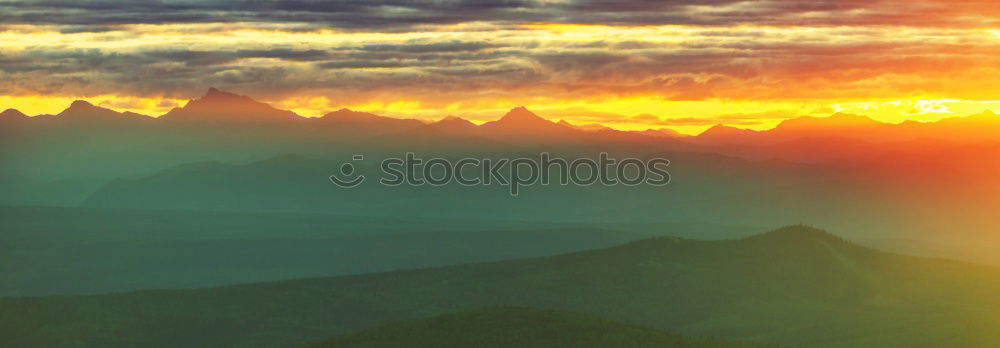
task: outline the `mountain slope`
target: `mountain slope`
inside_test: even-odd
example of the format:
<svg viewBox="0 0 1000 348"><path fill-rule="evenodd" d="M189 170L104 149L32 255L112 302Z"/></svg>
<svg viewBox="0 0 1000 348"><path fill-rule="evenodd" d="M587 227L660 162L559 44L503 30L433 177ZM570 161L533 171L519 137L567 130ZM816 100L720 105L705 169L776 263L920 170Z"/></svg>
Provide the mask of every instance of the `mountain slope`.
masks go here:
<svg viewBox="0 0 1000 348"><path fill-rule="evenodd" d="M473 123L460 117L453 116L449 116L428 125L428 127L440 130L444 132L462 134L475 134L478 126Z"/></svg>
<svg viewBox="0 0 1000 348"><path fill-rule="evenodd" d="M523 106L512 109L506 114L498 120L485 123L480 126L484 133L491 136L510 137L567 137L578 136L583 132L574 128L545 119L530 111Z"/></svg>
<svg viewBox="0 0 1000 348"><path fill-rule="evenodd" d="M330 347L642 347L750 347L754 345L709 339L691 338L580 314L518 307L494 307L465 312L453 313L420 320L400 322L333 338L311 346L315 348Z"/></svg>
<svg viewBox="0 0 1000 348"><path fill-rule="evenodd" d="M750 131L719 125L713 127L693 138L697 143L713 145L772 145L801 139L820 138L843 138L872 143L888 143L912 141L922 139L933 139L954 142L962 144L976 144L1000 141L1000 117L987 109L983 113L961 117L951 117L932 122L907 121L899 124L885 123L863 116L838 113L824 117L802 117L784 120L773 129L758 131Z"/></svg>
<svg viewBox="0 0 1000 348"><path fill-rule="evenodd" d="M16 121L24 120L28 119L28 116L16 109L9 108L0 113L0 121L11 121L18 120Z"/></svg>
<svg viewBox="0 0 1000 348"><path fill-rule="evenodd" d="M647 237L636 233L593 226L563 225L494 220L416 219L269 213L263 214L184 213L175 211L102 210L71 208L16 208L0 206L0 296L84 295L158 288L168 289L207 287L244 283L379 272L416 267L427 267L543 256L610 246Z"/></svg>
<svg viewBox="0 0 1000 348"><path fill-rule="evenodd" d="M175 122L189 122L210 123L227 122L256 123L291 122L302 118L290 111L278 109L249 97L219 90L215 88L210 88L205 95L198 99L190 100L185 106L174 109L159 117L160 121Z"/></svg>
<svg viewBox="0 0 1000 348"><path fill-rule="evenodd" d="M783 202L765 206L756 203L761 199L783 199L779 190L803 178L797 168L758 164L717 156L698 154L671 153L660 155L671 160L670 174L684 184L655 187L548 185L526 185L516 199L511 198L508 187L497 185L464 186L454 182L443 186L387 186L378 184L377 179L385 176L378 167L382 159L376 154L367 154L364 161L355 163L358 171L370 179L355 189L342 189L330 183L329 176L336 172L343 158L328 160L286 156L240 165L218 163L178 166L147 177L116 181L103 187L87 200L86 205L91 207L221 211L320 212L369 215L408 216L496 217L545 221L600 221L604 222L663 221L668 217L684 221L702 219L706 221L724 220L730 223L752 225L772 225L793 219L817 224L826 222L812 219L817 213L802 211L808 207L796 203L786 210ZM409 148L424 157L458 158L476 156L487 158L513 158L524 153L509 150L477 155L474 143L461 150L420 151L427 146ZM551 151L552 158L592 158L594 153ZM828 199L818 213L827 216L843 207ZM803 190L792 192L797 196L802 192L820 194L824 191ZM726 207L718 207L715 202L728 201ZM859 205L852 201L849 209L857 209ZM557 170L551 170L554 179L561 173ZM611 152L614 158L628 155ZM740 219L747 216L760 220Z"/></svg>
<svg viewBox="0 0 1000 348"><path fill-rule="evenodd" d="M791 345L828 346L991 346L1000 343L1000 334L992 329L1000 325L1000 270L990 267L891 254L857 246L817 230L798 226L743 240L707 242L665 238L646 240L612 248L541 258L342 277L255 284L199 290L148 291L98 296L0 299L0 335L16 346L81 345L158 346L287 345L316 341L329 336L392 322L490 306L512 305L579 312L685 334Z"/></svg>

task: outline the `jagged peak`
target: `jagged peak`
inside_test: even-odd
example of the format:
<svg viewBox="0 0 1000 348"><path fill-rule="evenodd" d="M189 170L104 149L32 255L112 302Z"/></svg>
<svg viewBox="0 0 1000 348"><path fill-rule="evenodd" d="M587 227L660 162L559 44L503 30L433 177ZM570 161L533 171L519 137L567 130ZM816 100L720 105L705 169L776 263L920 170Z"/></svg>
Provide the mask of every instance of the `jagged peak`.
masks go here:
<svg viewBox="0 0 1000 348"><path fill-rule="evenodd" d="M299 117L295 112L275 108L266 103L258 101L248 96L236 94L211 87L201 98L190 100L182 107L176 107L160 117L167 120L191 120L216 122L220 120L233 121L251 121L256 122L295 119Z"/></svg>
<svg viewBox="0 0 1000 348"><path fill-rule="evenodd" d="M208 98L231 97L244 97L238 94L218 89L214 87L210 87L203 96L202 98Z"/></svg>
<svg viewBox="0 0 1000 348"><path fill-rule="evenodd" d="M519 106L512 109L501 118L500 121L541 121L550 122L532 112L523 106Z"/></svg>
<svg viewBox="0 0 1000 348"><path fill-rule="evenodd" d="M499 119L494 121L484 123L481 127L495 131L512 133L525 135L529 134L564 135L578 134L580 130L550 121L530 111L525 106L520 106L512 109Z"/></svg>
<svg viewBox="0 0 1000 348"><path fill-rule="evenodd" d="M200 102L216 102L249 101L255 103L261 103L247 96L221 90L214 87L210 87L207 91L202 97L197 100Z"/></svg>
<svg viewBox="0 0 1000 348"><path fill-rule="evenodd" d="M68 107L58 114L60 116L69 116L92 115L117 115L121 114L113 110L97 106L85 100L75 100Z"/></svg>

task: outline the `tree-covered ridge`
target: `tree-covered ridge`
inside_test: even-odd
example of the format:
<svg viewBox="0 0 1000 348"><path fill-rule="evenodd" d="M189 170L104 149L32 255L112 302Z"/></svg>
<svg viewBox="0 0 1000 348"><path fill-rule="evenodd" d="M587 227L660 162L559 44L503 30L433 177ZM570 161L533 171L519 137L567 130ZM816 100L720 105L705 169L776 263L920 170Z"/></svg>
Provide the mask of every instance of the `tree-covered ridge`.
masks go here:
<svg viewBox="0 0 1000 348"><path fill-rule="evenodd" d="M757 347L757 345L707 338L688 337L582 314L520 307L492 307L441 315L425 319L397 322L329 339L311 346L311 348L360 347L370 348L383 347L571 347L577 348L630 347Z"/></svg>
<svg viewBox="0 0 1000 348"><path fill-rule="evenodd" d="M992 346L1000 343L1000 333L992 329L1000 325L1000 270L993 267L887 253L849 243L810 227L794 226L752 238L720 241L701 241L672 238L656 238L609 248L546 257L337 277L296 280L190 290L157 290L95 296L0 298L0 335L12 346L282 346L304 344L387 323L493 306L516 306L576 312L691 336L706 336L758 343L803 346L909 346L931 344L941 346Z"/></svg>

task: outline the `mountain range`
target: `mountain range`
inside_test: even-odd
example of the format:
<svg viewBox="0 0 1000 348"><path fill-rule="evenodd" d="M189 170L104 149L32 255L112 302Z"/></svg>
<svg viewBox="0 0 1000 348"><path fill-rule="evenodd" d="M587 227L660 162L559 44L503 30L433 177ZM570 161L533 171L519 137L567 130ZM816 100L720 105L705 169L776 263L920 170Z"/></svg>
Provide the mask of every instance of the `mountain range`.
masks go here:
<svg viewBox="0 0 1000 348"><path fill-rule="evenodd" d="M798 346L854 347L861 346L993 346L1000 343L1000 335L993 328L1000 324L1000 269L937 259L898 255L863 247L814 228L791 226L747 238L718 241L700 241L671 238L649 239L609 248L539 258L397 271L384 273L251 284L192 290L153 290L91 296L0 298L0 336L12 346L228 346L304 344L393 322L497 306L513 306L573 312L691 336L714 337L758 343Z"/></svg>
<svg viewBox="0 0 1000 348"><path fill-rule="evenodd" d="M1000 186L992 178L1000 174L1000 143L989 139L1000 132L998 117L989 113L928 123L883 124L864 117L844 114L787 120L769 131L752 131L719 126L697 136L664 135L665 131L628 132L602 128L583 129L567 122L552 122L520 106L495 121L479 125L454 116L430 123L342 109L317 118L306 118L233 93L212 89L205 95L158 118L117 112L77 101L59 115L28 117L6 110L0 119L0 203L10 205L44 205L167 210L355 214L381 216L469 216L531 219L658 223L670 218L685 221L724 221L743 226L765 226L792 221L810 223L913 246L905 250L998 264L1000 260L982 241L999 240L990 208L999 204ZM604 151L616 157L669 158L673 183L664 188L530 187L515 201L501 189L457 187L337 190L326 180L343 160L360 153L367 159L358 170L375 170L379 159L409 152L435 157L513 158L548 152L563 158L593 157ZM811 197L824 197L807 205Z"/></svg>
<svg viewBox="0 0 1000 348"><path fill-rule="evenodd" d="M666 128L624 132L599 124L575 125L565 121L552 122L538 116L524 107L515 107L500 119L477 125L452 115L430 123L409 119L399 119L346 109L337 110L315 118L300 116L291 111L278 109L246 96L211 88L201 98L195 99L156 118L165 123L182 123L242 125L303 123L315 127L335 125L340 128L378 130L389 132L429 126L445 132L471 132L481 128L484 134L517 134L531 136L547 136L577 133L621 132L637 136L649 136L683 138L693 143L712 145L768 145L805 138L837 138L860 139L872 142L890 142L909 141L926 138L968 143L999 141L1000 117L987 110L980 114L963 117L946 118L936 122L907 121L899 124L882 123L863 116L839 113L826 117L802 117L785 120L770 130L756 131L717 125L695 136L686 136ZM38 115L45 119L62 115L66 120L100 122L147 119L152 117L129 112L118 112L78 100L57 115ZM13 109L9 109L0 114L0 125L33 118Z"/></svg>

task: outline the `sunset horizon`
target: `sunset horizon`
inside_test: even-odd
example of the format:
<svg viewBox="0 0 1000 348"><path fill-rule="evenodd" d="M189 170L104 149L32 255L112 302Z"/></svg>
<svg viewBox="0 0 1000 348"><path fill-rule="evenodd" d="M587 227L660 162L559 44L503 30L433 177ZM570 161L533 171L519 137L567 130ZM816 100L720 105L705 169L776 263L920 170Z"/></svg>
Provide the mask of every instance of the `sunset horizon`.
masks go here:
<svg viewBox="0 0 1000 348"><path fill-rule="evenodd" d="M838 111L829 114L811 115L800 115L785 119L778 119L772 124L763 124L752 126L742 123L729 123L721 122L697 127L659 124L628 124L623 127L619 124L612 122L606 124L595 121L587 123L578 121L574 122L572 117L561 118L540 116L552 122L564 122L572 126L586 126L589 130L604 129L623 131L665 130L674 131L687 136L696 136L705 132L714 127L720 126L758 131L769 131L779 126L782 122L799 118L828 118L838 115L849 115L863 117L879 123L890 125L908 122L925 123L933 123L943 120L969 117L986 114L997 114L990 108L984 108L979 112L964 114L951 114L947 115L937 114L936 119L910 119L891 121L886 121L861 113L853 113ZM116 108L110 103L93 102L86 99L77 99L70 101L66 107L59 109L55 112L47 113L30 114L16 108L5 108L4 112L18 113L29 117L44 116L55 116L69 108L75 103L85 102L91 105L121 113L128 112L152 118L159 118L174 109L181 108L191 101L203 98L214 91L230 94L235 94L245 97L254 98L213 87L209 87L207 92L202 96L183 101L171 109L157 114L144 114L133 109L123 108ZM414 119L428 124L451 118L458 118L465 119L477 125L497 120L509 111L516 108L526 108L530 110L535 110L529 105L513 105L505 110L500 108L499 116L491 118L475 118L463 117L461 111L441 112L440 118L433 118L429 116L425 118L377 114L377 116L401 119ZM350 111L375 113L368 110L362 110L343 107L325 111L317 115L305 115L296 113L296 116L307 118L321 118L332 112L345 110ZM292 109L281 109L289 111L296 112ZM650 116L643 114L638 117Z"/></svg>
<svg viewBox="0 0 1000 348"><path fill-rule="evenodd" d="M1000 76L1000 1L970 0L0 0L0 347L356 347L360 348L681 347L716 348L799 347L1000 347Z"/></svg>
<svg viewBox="0 0 1000 348"><path fill-rule="evenodd" d="M308 4L249 2L227 7L221 2L167 4L125 7L122 14L101 13L99 3L59 6L24 2L0 2L0 47L5 79L19 82L4 87L0 105L30 114L53 114L73 100L84 99L104 107L144 114L162 114L200 95L202 86L214 86L246 95L305 116L319 116L331 110L345 108L404 118L435 119L451 114L482 122L511 105L523 105L572 123L602 123L629 130L670 127L691 135L718 124L761 130L793 117L830 115L839 112L863 115L885 122L924 121L1000 110L1000 98L990 88L1000 82L996 53L1000 51L1000 17L990 14L991 2L954 3L939 0L822 2L798 5L771 0L747 1L725 0L709 6L683 2L636 4L592 1L554 1Z"/></svg>

